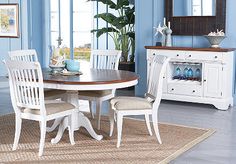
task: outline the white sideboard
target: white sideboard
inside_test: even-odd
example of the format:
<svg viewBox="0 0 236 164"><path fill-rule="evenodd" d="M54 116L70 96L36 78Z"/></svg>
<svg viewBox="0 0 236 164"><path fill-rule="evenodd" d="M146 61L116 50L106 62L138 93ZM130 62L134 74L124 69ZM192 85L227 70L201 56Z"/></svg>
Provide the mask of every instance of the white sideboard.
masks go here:
<svg viewBox="0 0 236 164"><path fill-rule="evenodd" d="M199 103L210 104L214 105L218 109L223 110L227 110L229 106L233 106L233 89L234 81L233 77L234 69L233 65L234 57L234 53L235 49L231 48L192 48L170 47L146 46L147 52L147 66L149 67L152 57L156 55L164 55L172 58L167 68L166 73L164 78L163 89L163 99L170 100L190 102Z"/></svg>

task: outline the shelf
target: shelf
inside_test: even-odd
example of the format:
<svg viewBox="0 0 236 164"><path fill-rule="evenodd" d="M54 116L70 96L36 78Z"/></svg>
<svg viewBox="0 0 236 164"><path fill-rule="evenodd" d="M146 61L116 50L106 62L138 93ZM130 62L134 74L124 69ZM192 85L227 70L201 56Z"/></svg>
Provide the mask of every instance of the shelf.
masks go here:
<svg viewBox="0 0 236 164"><path fill-rule="evenodd" d="M181 84L194 85L200 85L203 83L200 81L186 80L182 80L175 79L168 81L168 83Z"/></svg>
<svg viewBox="0 0 236 164"><path fill-rule="evenodd" d="M185 62L175 61L170 62L174 65L187 65L196 66L200 66L201 64L202 63L190 62Z"/></svg>

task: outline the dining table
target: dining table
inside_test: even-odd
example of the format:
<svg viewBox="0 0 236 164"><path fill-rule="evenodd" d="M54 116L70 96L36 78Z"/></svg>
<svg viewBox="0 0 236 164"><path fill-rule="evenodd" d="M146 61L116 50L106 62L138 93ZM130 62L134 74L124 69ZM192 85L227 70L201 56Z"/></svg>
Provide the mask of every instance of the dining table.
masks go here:
<svg viewBox="0 0 236 164"><path fill-rule="evenodd" d="M80 127L84 127L93 138L97 140L102 140L103 136L96 133L92 126L90 121L79 109L79 100L78 95L80 91L101 90L106 90L124 88L136 85L139 77L136 73L128 71L118 70L96 69L87 69L77 73L69 74L57 73L53 73L48 69L43 69L43 76L44 88L62 90L66 90L66 95L64 100L76 106L78 110L74 112L73 116L71 116L73 120L72 125L73 123L74 130L79 130ZM64 117L54 121L59 125L58 131L56 137L51 140L51 143L58 143L60 140L65 130L68 126L70 122L68 117Z"/></svg>

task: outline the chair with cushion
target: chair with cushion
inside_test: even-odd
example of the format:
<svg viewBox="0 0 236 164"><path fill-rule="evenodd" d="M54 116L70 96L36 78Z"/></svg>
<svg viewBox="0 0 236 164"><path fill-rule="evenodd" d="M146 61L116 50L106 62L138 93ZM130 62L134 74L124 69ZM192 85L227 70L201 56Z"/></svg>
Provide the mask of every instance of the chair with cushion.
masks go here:
<svg viewBox="0 0 236 164"><path fill-rule="evenodd" d="M149 134L152 135L152 133L149 118L150 114L152 117L153 125L156 136L160 144L162 143L161 140L159 132L158 123L158 110L160 103L162 95L162 91L163 77L168 63L170 59L164 56L159 55L155 55L149 62L150 66L150 70L148 71L147 92L144 98L138 97L134 97L122 96L111 99L110 103L111 107L109 112L110 124L110 135L111 137L113 132L114 126L114 117L116 118L117 126L117 136L118 140L117 143L117 147L120 147L122 131L123 117L129 115L133 116L138 115L143 115L145 116L146 124Z"/></svg>
<svg viewBox="0 0 236 164"><path fill-rule="evenodd" d="M16 150L19 141L21 130L22 119L26 119L30 120L39 121L40 125L40 133L39 156L43 154L44 145L45 141L46 129L46 125L47 121L62 117L69 116L70 121L68 127L69 132L69 136L71 144L74 144L74 138L73 134L74 130L74 127L72 123L74 119L73 113L77 110L75 106L69 103L63 101L57 100L50 100L46 102L44 99L43 80L41 67L38 62L30 62L9 60L5 62L9 76L10 92L12 104L15 112L15 137L13 146L13 150Z"/></svg>
<svg viewBox="0 0 236 164"><path fill-rule="evenodd" d="M21 50L9 51L8 53L11 60L23 61L32 62L38 62L38 59L36 51L33 49L28 49L26 50ZM64 94L65 96L66 91L53 89L45 89L44 91L45 99L49 100L52 99L56 99L63 98Z"/></svg>
<svg viewBox="0 0 236 164"><path fill-rule="evenodd" d="M119 60L121 56L121 51L117 50L93 50L92 52L91 50L90 63L90 67L94 69L111 69L118 70ZM100 128L100 119L102 102L110 99L114 97L115 93L115 88L114 90L110 90L92 91L80 91L79 94L79 99L84 100L89 100L89 102L91 117L94 118L92 110L92 102L95 102L96 104L97 127L99 130Z"/></svg>
<svg viewBox="0 0 236 164"><path fill-rule="evenodd" d="M36 50L32 49L28 49L24 50L20 50L10 51L8 53L11 60L21 61L34 62L38 62L38 58L37 55ZM66 92L65 90L49 89L44 89L44 92L45 100L52 100L59 99L63 99L66 94ZM51 132L52 131L58 126L62 119L62 118L54 121L53 125L51 127L47 127L47 132Z"/></svg>

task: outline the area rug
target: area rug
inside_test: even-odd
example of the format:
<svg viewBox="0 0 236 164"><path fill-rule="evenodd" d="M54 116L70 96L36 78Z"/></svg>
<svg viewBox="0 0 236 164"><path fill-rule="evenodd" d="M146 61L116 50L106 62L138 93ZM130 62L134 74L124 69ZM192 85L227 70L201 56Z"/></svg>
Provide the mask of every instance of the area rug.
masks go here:
<svg viewBox="0 0 236 164"><path fill-rule="evenodd" d="M50 141L56 135L56 131L47 134L45 143L44 154L42 157L38 157L38 147L40 135L38 122L24 120L22 126L22 131L18 148L15 152L11 150L14 137L14 114L0 116L0 163L156 163L167 163L186 151L198 143L202 141L214 133L214 130L189 127L162 123L159 126L163 144L159 144L154 136L149 136L146 127L145 122L128 118L124 119L121 148L116 148L117 135L115 129L113 137L108 137L109 129L109 120L105 117L102 118L101 127L102 130L96 132L104 136L103 140L99 141L91 138L85 129L80 128L80 130L75 132L75 138L76 144L72 146L69 142L68 131L65 132L61 141L57 144L51 144Z"/></svg>

